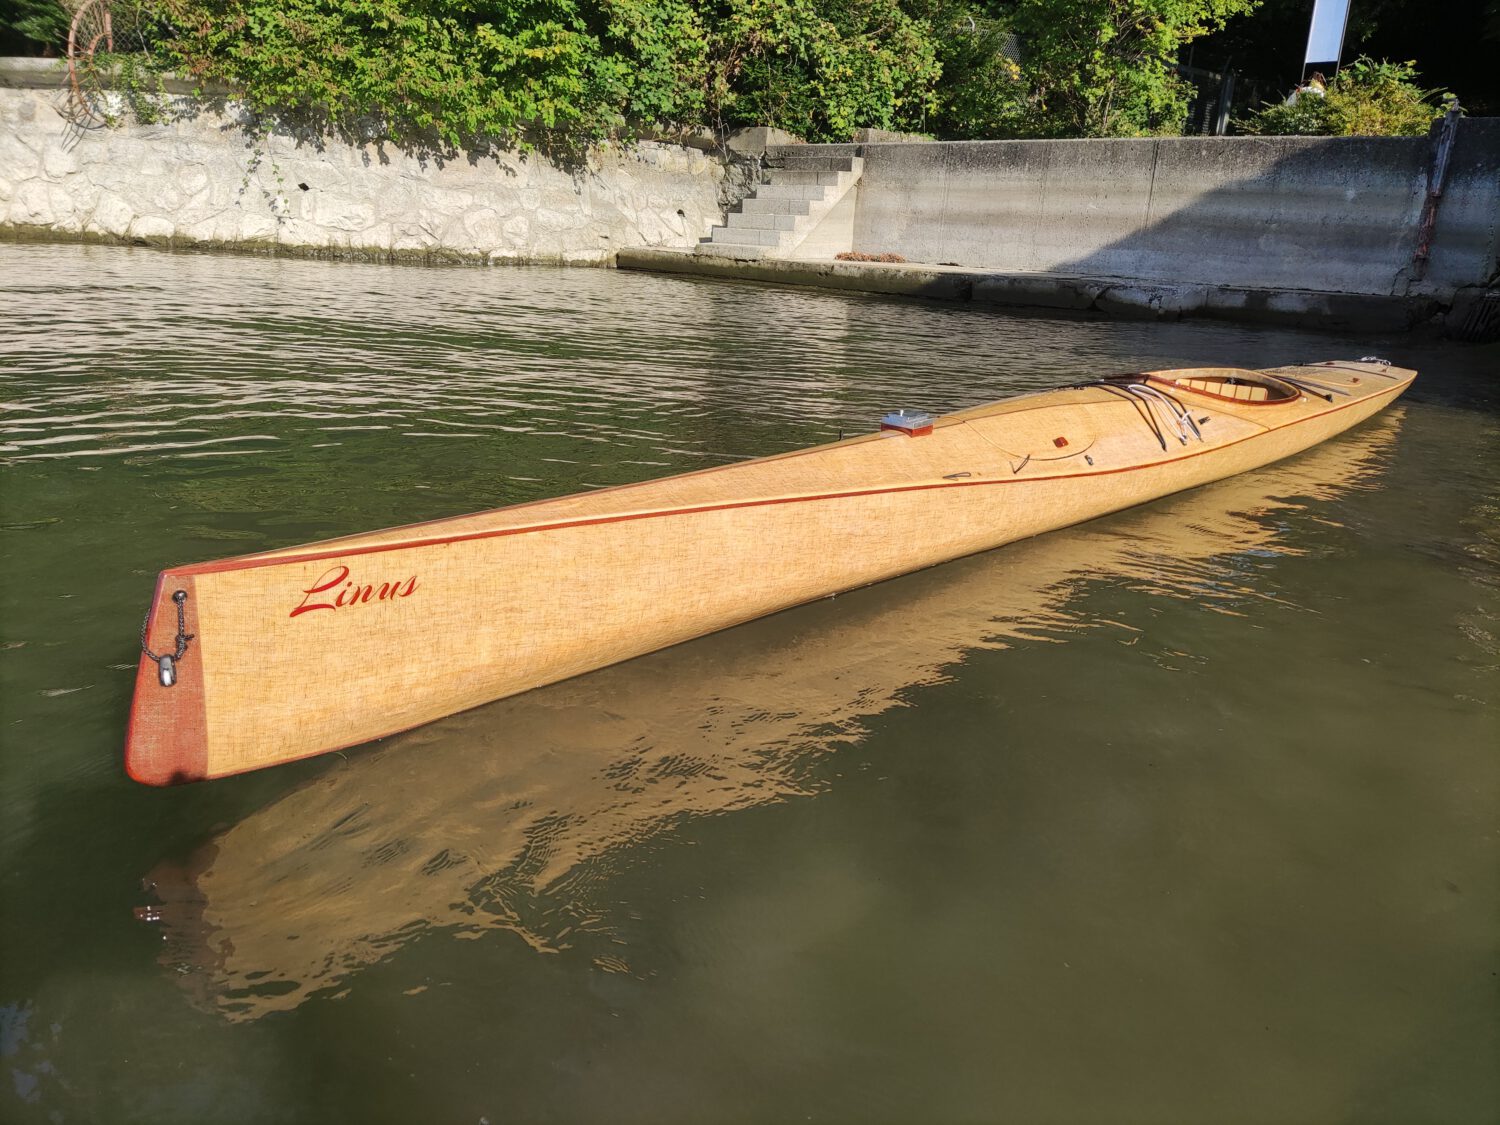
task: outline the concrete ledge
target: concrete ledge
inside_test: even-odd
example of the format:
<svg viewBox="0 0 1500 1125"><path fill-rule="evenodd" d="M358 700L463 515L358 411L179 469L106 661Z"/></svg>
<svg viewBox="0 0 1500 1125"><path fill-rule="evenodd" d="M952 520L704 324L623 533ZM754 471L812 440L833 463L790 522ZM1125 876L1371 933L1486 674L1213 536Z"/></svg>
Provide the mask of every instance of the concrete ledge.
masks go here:
<svg viewBox="0 0 1500 1125"><path fill-rule="evenodd" d="M533 266L610 268L614 257L607 250L589 254L507 252L469 253L439 245L425 249L298 244L278 241L272 237L225 240L203 240L165 235L119 235L94 230L70 231L42 225L0 223L0 243L81 244L146 248L175 253L202 253L355 262L433 266Z"/></svg>
<svg viewBox="0 0 1500 1125"><path fill-rule="evenodd" d="M821 260L749 259L652 248L620 250L615 257L618 268L687 274L728 279L748 280L945 300L969 300L973 283L972 272L939 266L910 265L893 268L883 264Z"/></svg>
<svg viewBox="0 0 1500 1125"><path fill-rule="evenodd" d="M1442 304L1431 298L1263 289L1227 286L1173 285L1133 280L1000 272L938 265L805 260L751 260L704 256L682 251L651 248L620 250L615 261L620 268L973 303L981 306L1109 316L1114 318L1165 320L1198 317L1354 332L1396 332L1410 330L1442 311Z"/></svg>
<svg viewBox="0 0 1500 1125"><path fill-rule="evenodd" d="M24 89L60 89L68 83L68 63L64 58L0 57L0 87ZM179 95L200 95L217 98L228 97L232 91L222 83L201 83L174 76L163 76L159 81L153 80L146 92ZM99 76L102 87L112 89L116 87L117 67L100 70Z"/></svg>
<svg viewBox="0 0 1500 1125"><path fill-rule="evenodd" d="M1074 278L1021 274L982 275L973 284L972 299L981 304L1074 310L1090 309L1096 300L1108 287L1106 282Z"/></svg>
<svg viewBox="0 0 1500 1125"><path fill-rule="evenodd" d="M66 59L57 58L7 57L0 57L0 86L16 88L58 88L66 82L68 73Z"/></svg>

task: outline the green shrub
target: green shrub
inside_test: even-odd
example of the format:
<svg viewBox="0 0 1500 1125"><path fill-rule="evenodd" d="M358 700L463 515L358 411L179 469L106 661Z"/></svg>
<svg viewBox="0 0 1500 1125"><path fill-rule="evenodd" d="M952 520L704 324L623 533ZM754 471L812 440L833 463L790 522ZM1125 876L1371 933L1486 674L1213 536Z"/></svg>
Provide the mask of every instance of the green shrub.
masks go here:
<svg viewBox="0 0 1500 1125"><path fill-rule="evenodd" d="M929 26L905 11L897 0L233 0L159 0L158 66L234 87L256 111L306 116L350 133L457 146L485 137L586 140L618 132L632 122L654 126L772 124L812 140L846 140L856 127L914 129L932 109L941 72Z"/></svg>
<svg viewBox="0 0 1500 1125"><path fill-rule="evenodd" d="M1013 23L1024 44L1022 70L1034 96L1026 129L1033 136L1096 137L1180 134L1186 116L1189 88L1175 71L1182 46L1222 26L1230 18L1253 10L1261 0L1016 0Z"/></svg>
<svg viewBox="0 0 1500 1125"><path fill-rule="evenodd" d="M714 101L725 124L763 124L777 126L812 141L847 141L856 128L920 129L934 105L934 90L941 73L929 25L908 15L894 0L730 0L715 13L711 51L713 59Z"/></svg>
<svg viewBox="0 0 1500 1125"><path fill-rule="evenodd" d="M906 8L926 20L932 31L942 76L934 91L936 103L924 130L945 138L964 139L1015 136L1022 128L1030 101L1028 86L1022 77L1017 46L1007 13L996 11L996 5L977 5L957 0L906 0Z"/></svg>
<svg viewBox="0 0 1500 1125"><path fill-rule="evenodd" d="M958 139L1017 136L1136 136L1179 132L1186 105L1186 86L1174 73L1180 48L1261 0L113 0L118 22L130 8L146 40L131 87L150 89L149 68L228 86L265 121L279 116L354 138L448 151L504 141L572 148L637 127L775 125L811 141L843 141L864 127L938 134Z"/></svg>
<svg viewBox="0 0 1500 1125"><path fill-rule="evenodd" d="M1433 120L1442 115L1448 95L1443 89L1423 89L1413 62L1376 61L1363 57L1338 72L1321 97L1303 93L1292 103L1269 104L1236 124L1245 132L1265 135L1410 136L1426 134Z"/></svg>
<svg viewBox="0 0 1500 1125"><path fill-rule="evenodd" d="M610 119L630 66L615 67L571 0L523 0L517 3L472 4L459 0L431 0L419 5L396 0L168 0L169 31L157 52L163 65L192 77L229 83L258 111L309 116L351 134L375 133L399 139L434 139L453 145L476 137L505 135L527 126L595 133Z"/></svg>

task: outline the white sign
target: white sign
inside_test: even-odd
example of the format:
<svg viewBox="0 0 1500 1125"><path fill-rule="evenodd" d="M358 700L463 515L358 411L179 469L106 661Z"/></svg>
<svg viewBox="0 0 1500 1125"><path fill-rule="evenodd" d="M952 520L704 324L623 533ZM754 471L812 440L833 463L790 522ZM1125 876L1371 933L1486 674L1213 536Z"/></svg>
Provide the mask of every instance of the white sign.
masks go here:
<svg viewBox="0 0 1500 1125"><path fill-rule="evenodd" d="M1318 62L1338 62L1341 53L1349 5L1349 0L1315 0L1303 65Z"/></svg>

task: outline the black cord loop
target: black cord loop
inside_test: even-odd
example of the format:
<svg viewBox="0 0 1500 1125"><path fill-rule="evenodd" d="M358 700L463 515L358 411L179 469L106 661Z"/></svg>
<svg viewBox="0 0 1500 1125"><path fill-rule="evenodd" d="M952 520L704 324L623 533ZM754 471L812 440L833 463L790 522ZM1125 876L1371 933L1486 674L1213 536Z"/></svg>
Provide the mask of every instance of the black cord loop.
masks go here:
<svg viewBox="0 0 1500 1125"><path fill-rule="evenodd" d="M179 589L173 593L172 600L176 603L178 620L174 654L169 659L174 663L181 660L187 651L188 643L196 636L185 632L185 603L187 599L187 591ZM153 652L147 645L147 631L150 619L149 611L141 627L141 651L160 666L164 656Z"/></svg>

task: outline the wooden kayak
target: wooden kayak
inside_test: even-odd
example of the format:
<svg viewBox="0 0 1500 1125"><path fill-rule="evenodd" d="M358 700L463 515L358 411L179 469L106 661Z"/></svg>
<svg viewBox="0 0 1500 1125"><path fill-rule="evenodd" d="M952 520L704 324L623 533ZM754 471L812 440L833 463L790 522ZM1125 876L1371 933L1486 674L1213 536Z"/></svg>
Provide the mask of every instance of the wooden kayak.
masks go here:
<svg viewBox="0 0 1500 1125"><path fill-rule="evenodd" d="M862 742L874 719L944 681L975 651L1071 639L1090 627L1130 636L1135 627L1100 615L1090 592L1122 586L1239 616L1258 593L1232 577L1243 556L1289 557L1303 548L1288 532L1310 500L1328 504L1376 479L1401 431L1397 410L1287 462L1139 508L1130 517L1038 538L904 579L900 597L844 599L800 610L805 629L747 626L440 720L354 755L340 769L301 782L148 873L145 882L155 901L138 914L161 929L160 964L195 1004L232 1022L254 1020L335 992L360 972L417 938L509 930L539 952L575 951L620 968L628 927L612 884L648 843L695 820L818 795L834 773L815 764Z"/></svg>
<svg viewBox="0 0 1500 1125"><path fill-rule="evenodd" d="M1365 359L1262 370L1211 368L1136 373L1015 398L935 419L909 414L888 415L881 430L820 447L662 479L163 571L145 625L125 756L128 775L145 784L166 785L226 776L368 742L477 705L565 679L815 599L1059 528L1261 466L1312 447L1381 410L1409 386L1416 372Z"/></svg>

